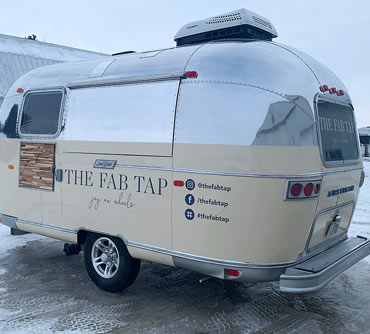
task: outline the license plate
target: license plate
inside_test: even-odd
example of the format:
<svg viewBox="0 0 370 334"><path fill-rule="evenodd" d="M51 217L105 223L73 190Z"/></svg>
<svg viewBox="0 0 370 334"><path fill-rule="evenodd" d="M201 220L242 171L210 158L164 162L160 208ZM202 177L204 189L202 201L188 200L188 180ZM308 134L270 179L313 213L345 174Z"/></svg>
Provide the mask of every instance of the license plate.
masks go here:
<svg viewBox="0 0 370 334"><path fill-rule="evenodd" d="M329 226L329 227L326 234L328 236L334 235L338 230L339 224L340 226L340 221L333 221Z"/></svg>

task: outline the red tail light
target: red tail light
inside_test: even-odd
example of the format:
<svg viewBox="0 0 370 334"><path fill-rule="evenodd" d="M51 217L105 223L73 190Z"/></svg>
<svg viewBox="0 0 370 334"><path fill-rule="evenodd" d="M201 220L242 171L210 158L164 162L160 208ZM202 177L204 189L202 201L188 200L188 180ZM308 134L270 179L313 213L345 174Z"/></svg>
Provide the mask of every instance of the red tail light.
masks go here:
<svg viewBox="0 0 370 334"><path fill-rule="evenodd" d="M176 180L173 182L174 186L181 187L185 186L184 185L184 181L180 180Z"/></svg>
<svg viewBox="0 0 370 334"><path fill-rule="evenodd" d="M313 188L314 188L312 183L308 183L304 188L304 192L305 196L311 196L312 192L313 192Z"/></svg>
<svg viewBox="0 0 370 334"><path fill-rule="evenodd" d="M318 197L320 193L321 185L321 180L302 180L300 181L288 181L287 184L285 196L285 200L300 199L305 199Z"/></svg>
<svg viewBox="0 0 370 334"><path fill-rule="evenodd" d="M292 196L296 197L300 195L302 189L302 185L300 183L296 183L290 188L290 192Z"/></svg>
<svg viewBox="0 0 370 334"><path fill-rule="evenodd" d="M338 92L337 90L337 95L339 96L343 96L344 95L344 91L343 90L339 90Z"/></svg>
<svg viewBox="0 0 370 334"><path fill-rule="evenodd" d="M321 92L325 92L329 90L329 89L328 85L322 85L321 87L320 85L320 90Z"/></svg>
<svg viewBox="0 0 370 334"><path fill-rule="evenodd" d="M225 269L225 274L228 276L234 277L238 277L240 276L240 272L238 270L232 269Z"/></svg>
<svg viewBox="0 0 370 334"><path fill-rule="evenodd" d="M336 93L337 91L338 90L334 87L333 87L329 89L329 93L332 94Z"/></svg>
<svg viewBox="0 0 370 334"><path fill-rule="evenodd" d="M189 71L185 73L185 78L196 78L198 77L198 73L195 71Z"/></svg>

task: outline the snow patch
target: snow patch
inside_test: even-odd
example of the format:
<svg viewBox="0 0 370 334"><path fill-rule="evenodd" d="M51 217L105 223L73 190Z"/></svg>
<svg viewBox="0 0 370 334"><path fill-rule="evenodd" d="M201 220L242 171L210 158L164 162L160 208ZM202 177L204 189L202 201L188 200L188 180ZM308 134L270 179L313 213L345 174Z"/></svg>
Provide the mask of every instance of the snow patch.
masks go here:
<svg viewBox="0 0 370 334"><path fill-rule="evenodd" d="M355 222L365 222L370 224L370 161L368 160L364 160L365 181L363 186L360 189L360 194L357 203L356 209L352 220Z"/></svg>
<svg viewBox="0 0 370 334"><path fill-rule="evenodd" d="M11 235L10 232L10 228L6 226L2 225L0 225L0 258L6 256L7 256L7 251L14 248L23 246L27 244L27 242L31 241L38 240L45 238L45 237L38 235L32 234L28 234L16 236ZM1 270L3 268L0 268L0 272Z"/></svg>
<svg viewBox="0 0 370 334"><path fill-rule="evenodd" d="M370 238L370 160L363 160L365 175L365 180L364 184L361 188L355 211L353 216L351 225L348 234L350 237L354 237L360 235L367 238ZM370 264L370 255L363 260Z"/></svg>

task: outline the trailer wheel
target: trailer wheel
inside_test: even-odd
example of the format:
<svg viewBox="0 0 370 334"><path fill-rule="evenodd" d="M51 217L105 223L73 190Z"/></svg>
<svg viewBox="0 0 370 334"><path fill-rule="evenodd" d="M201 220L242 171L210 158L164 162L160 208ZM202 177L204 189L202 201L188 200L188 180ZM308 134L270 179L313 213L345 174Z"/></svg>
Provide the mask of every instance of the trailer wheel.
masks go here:
<svg viewBox="0 0 370 334"><path fill-rule="evenodd" d="M138 275L140 267L140 260L132 258L128 252L126 247L122 240L118 238L109 236L89 233L87 236L84 246L84 257L86 269L91 279L97 286L103 290L111 292L118 292L123 290L134 282Z"/></svg>

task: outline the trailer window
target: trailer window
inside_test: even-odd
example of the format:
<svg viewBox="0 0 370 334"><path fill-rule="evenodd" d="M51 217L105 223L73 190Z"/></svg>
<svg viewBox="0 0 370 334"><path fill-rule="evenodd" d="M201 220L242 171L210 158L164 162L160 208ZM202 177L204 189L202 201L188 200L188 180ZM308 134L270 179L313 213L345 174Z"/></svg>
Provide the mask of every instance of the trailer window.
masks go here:
<svg viewBox="0 0 370 334"><path fill-rule="evenodd" d="M335 165L357 160L359 156L358 147L358 140L352 107L323 100L319 100L318 103L318 124L321 141L321 148L324 161Z"/></svg>
<svg viewBox="0 0 370 334"><path fill-rule="evenodd" d="M40 92L28 93L25 98L23 106L23 109L20 126L20 133L28 135L54 135L58 132L59 122L63 92L61 91L50 91L46 92Z"/></svg>

